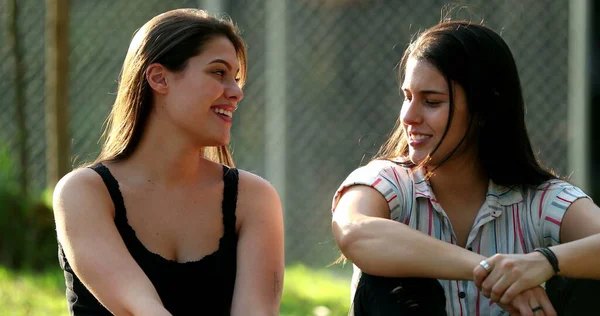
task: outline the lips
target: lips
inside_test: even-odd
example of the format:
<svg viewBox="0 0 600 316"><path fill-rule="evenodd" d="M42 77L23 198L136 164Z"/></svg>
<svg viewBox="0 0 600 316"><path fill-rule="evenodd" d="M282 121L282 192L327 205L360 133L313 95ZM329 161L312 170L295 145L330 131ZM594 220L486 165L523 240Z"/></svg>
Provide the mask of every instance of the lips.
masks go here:
<svg viewBox="0 0 600 316"><path fill-rule="evenodd" d="M237 107L227 104L222 104L220 105L216 105L211 107L211 110L216 114L222 119L227 122L232 122L233 113L235 112L236 108Z"/></svg>
<svg viewBox="0 0 600 316"><path fill-rule="evenodd" d="M409 145L413 147L415 147L423 145L429 140L432 138L432 135L427 134L415 133L409 133Z"/></svg>

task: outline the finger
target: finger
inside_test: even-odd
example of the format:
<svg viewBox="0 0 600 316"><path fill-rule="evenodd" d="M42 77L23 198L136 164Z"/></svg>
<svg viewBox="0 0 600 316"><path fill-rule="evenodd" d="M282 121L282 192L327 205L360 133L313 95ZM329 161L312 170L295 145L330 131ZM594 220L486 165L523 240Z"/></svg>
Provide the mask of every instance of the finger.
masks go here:
<svg viewBox="0 0 600 316"><path fill-rule="evenodd" d="M492 270L492 271L485 279L482 283L481 287L481 291L484 296L488 298L490 298L493 287L501 276L498 271L496 271Z"/></svg>
<svg viewBox="0 0 600 316"><path fill-rule="evenodd" d="M535 316L533 313L531 308L529 304L527 303L520 303L518 307L519 313L523 316Z"/></svg>
<svg viewBox="0 0 600 316"><path fill-rule="evenodd" d="M518 310L512 307L514 306L510 305L506 305L499 303L497 303L501 308L507 312L508 312L508 314L512 316L519 315Z"/></svg>
<svg viewBox="0 0 600 316"><path fill-rule="evenodd" d="M530 296L529 305L532 310L533 315L538 316L545 316L543 307L540 304L536 298L535 295Z"/></svg>
<svg viewBox="0 0 600 316"><path fill-rule="evenodd" d="M510 303L519 293L523 292L523 289L520 289L521 285L520 279L518 279L508 287L503 293L501 299L500 297L500 302L504 304L510 304Z"/></svg>
<svg viewBox="0 0 600 316"><path fill-rule="evenodd" d="M490 299L491 299L496 302L500 302L505 292L509 286L511 286L512 282L509 275L505 274L500 277L492 287ZM505 304L511 303L510 302L510 301L505 302Z"/></svg>
<svg viewBox="0 0 600 316"><path fill-rule="evenodd" d="M476 286L480 291L482 283L492 270L493 266L492 267L493 261L490 259L486 259L484 260L489 266L489 270L490 272L483 267L481 263L480 263L474 268L473 272L474 278L474 282Z"/></svg>
<svg viewBox="0 0 600 316"><path fill-rule="evenodd" d="M513 300L511 304L513 308L517 309L519 313L523 316L534 316L530 305L529 300L533 295L530 290L522 293Z"/></svg>
<svg viewBox="0 0 600 316"><path fill-rule="evenodd" d="M475 286L480 290L483 288L481 286L483 282L488 275L487 271L482 267L478 264L474 269L473 272Z"/></svg>
<svg viewBox="0 0 600 316"><path fill-rule="evenodd" d="M557 312L555 310L546 293L544 289L540 287L540 289L538 292L539 294L535 296L537 300L540 305L543 309L544 313L545 316L557 316ZM535 314L536 316L539 314Z"/></svg>

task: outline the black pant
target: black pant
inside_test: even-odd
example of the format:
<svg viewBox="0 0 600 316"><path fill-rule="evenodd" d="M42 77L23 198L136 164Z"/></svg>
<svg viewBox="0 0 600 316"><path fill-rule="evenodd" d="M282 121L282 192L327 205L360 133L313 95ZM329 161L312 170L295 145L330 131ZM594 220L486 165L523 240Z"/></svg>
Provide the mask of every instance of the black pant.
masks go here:
<svg viewBox="0 0 600 316"><path fill-rule="evenodd" d="M425 278L393 278L379 277L362 273L355 295L350 314L356 316L378 316L399 315L406 316L417 315L446 316L445 306L446 300L444 290L438 280ZM595 280L573 279L558 277L554 277L546 283L546 290L549 298L559 316L584 315L600 315L600 281Z"/></svg>

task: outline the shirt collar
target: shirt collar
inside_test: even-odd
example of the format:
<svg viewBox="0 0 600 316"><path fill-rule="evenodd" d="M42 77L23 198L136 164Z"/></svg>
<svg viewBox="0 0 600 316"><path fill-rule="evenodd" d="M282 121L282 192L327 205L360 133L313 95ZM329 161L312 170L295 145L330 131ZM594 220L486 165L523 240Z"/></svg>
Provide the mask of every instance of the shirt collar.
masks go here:
<svg viewBox="0 0 600 316"><path fill-rule="evenodd" d="M488 188L486 195L486 202L491 209L502 209L503 207L515 204L520 203L523 199L519 186L514 186L510 187L497 184L490 179L489 181ZM423 170L420 168L413 172L416 198L426 198L432 201L433 203L438 204L438 202L435 198L430 183L425 178Z"/></svg>

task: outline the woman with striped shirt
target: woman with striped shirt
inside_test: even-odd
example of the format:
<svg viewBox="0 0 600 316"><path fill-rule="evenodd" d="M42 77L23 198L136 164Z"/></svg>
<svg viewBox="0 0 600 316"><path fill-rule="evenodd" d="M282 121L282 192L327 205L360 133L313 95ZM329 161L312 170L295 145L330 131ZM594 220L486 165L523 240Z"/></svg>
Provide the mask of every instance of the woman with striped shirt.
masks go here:
<svg viewBox="0 0 600 316"><path fill-rule="evenodd" d="M600 249L600 210L583 191L543 168L536 159L525 126L525 108L517 69L509 48L498 34L479 24L462 21L445 21L425 31L407 48L399 66L401 89L405 97L397 124L388 140L370 163L355 170L347 177L335 194L332 207L334 237L345 258L353 262L355 271L352 283L352 315L535 315L571 314L600 306L592 297L600 288Z"/></svg>

